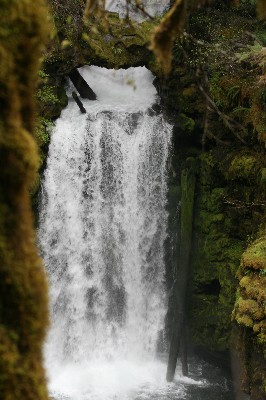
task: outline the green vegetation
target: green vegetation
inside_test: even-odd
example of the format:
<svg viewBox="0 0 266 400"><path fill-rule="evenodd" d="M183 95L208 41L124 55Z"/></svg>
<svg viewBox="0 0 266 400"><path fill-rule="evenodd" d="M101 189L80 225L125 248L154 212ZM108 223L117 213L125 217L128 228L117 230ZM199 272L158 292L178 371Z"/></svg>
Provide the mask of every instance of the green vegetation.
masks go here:
<svg viewBox="0 0 266 400"><path fill-rule="evenodd" d="M196 156L198 160L194 221L194 236L193 240L190 315L190 332L194 344L209 350L224 352L229 349L232 324L236 323L238 352L243 365L242 383L253 399L260 400L265 397L264 389L266 380L265 313L265 173L266 161L264 148L266 141L265 129L266 119L264 76L266 72L263 47L259 42L265 31L259 23L243 10L230 11L222 7L214 7L208 12L203 9L191 15L188 24L190 32L174 44L173 72L163 84L162 96L170 111L171 119L175 121L174 138L173 177L171 181L171 194L180 184L180 171L187 156Z"/></svg>
<svg viewBox="0 0 266 400"><path fill-rule="evenodd" d="M233 314L233 318L236 320L240 327L244 327L248 341L248 346L251 348L247 354L247 360L245 364L246 374L249 379L251 387L258 385L265 392L265 381L266 338L266 310L265 306L266 300L266 278L265 274L266 270L266 237L262 236L249 245L243 254L240 267L237 276L239 280L239 291ZM255 364L256 368L256 373L250 366Z"/></svg>
<svg viewBox="0 0 266 400"><path fill-rule="evenodd" d="M231 10L220 4L209 9L193 10L188 20L187 33L174 42L172 71L166 79L148 46L156 20L139 24L120 20L116 13L107 13L101 24L98 15L92 15L84 24L83 15L85 0L50 1L53 18L49 44L44 54L43 65L37 76L42 45L48 33L46 21L47 11L42 0L34 2L3 1L0 19L0 52L2 62L0 72L0 163L1 167L0 192L0 397L6 400L47 400L42 364L41 345L47 323L46 283L39 258L36 251L29 197L29 191L34 195L38 189L39 179L36 173L40 163L35 137L41 154L41 161L45 161L51 128L68 102L64 87L66 75L77 66L93 64L110 68L126 68L132 66L145 65L157 75L157 82L165 109L174 125L174 145L169 183L169 230L166 278L167 284L170 288L178 250L169 251L180 236L178 229L178 214L181 189L181 174L187 158L195 159L197 176L191 261L193 272L190 283L190 334L195 345L221 352L228 351L232 322L237 325L239 352L244 363L246 388L253 400L262 399L266 390L265 253L265 198L266 170L265 152L266 134L266 92L265 88L266 58L265 47L266 41L265 24L256 21L254 2L242 1L239 8ZM35 121L35 100L40 120Z"/></svg>
<svg viewBox="0 0 266 400"><path fill-rule="evenodd" d="M70 0L64 1L64 6L59 2L55 0L50 0L51 7L54 17L54 32L57 33L52 40L51 45L45 57L44 68L46 72L53 76L60 74L65 75L78 66L86 64L91 65L97 65L110 68L123 68L143 64L155 64L151 52L148 47L152 30L157 23L156 21L146 21L140 24L129 21L119 19L118 14L109 12L100 15L94 14L86 19L85 23L83 19L84 2L81 0L74 2Z"/></svg>

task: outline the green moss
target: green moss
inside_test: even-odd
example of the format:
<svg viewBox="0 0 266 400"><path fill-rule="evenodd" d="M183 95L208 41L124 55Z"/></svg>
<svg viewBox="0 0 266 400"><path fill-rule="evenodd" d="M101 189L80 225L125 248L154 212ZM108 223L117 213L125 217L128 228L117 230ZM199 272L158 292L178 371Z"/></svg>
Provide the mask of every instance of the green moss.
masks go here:
<svg viewBox="0 0 266 400"><path fill-rule="evenodd" d="M49 143L50 139L50 134L52 129L54 125L52 121L46 118L40 118L35 130L35 132L34 132L38 143L40 147L41 148L45 146Z"/></svg>
<svg viewBox="0 0 266 400"><path fill-rule="evenodd" d="M42 347L48 319L47 300L47 287L42 264L35 245L36 241L30 206L29 190L36 178L39 161L37 146L33 137L35 122L35 107L34 94L37 87L37 74L39 67L39 60L48 31L47 9L43 0L37 0L33 3L23 0L19 2L12 0L2 2L0 18L0 53L1 57L0 80L0 167L1 171L0 180L0 398L4 400L47 400L44 370L42 364Z"/></svg>
<svg viewBox="0 0 266 400"><path fill-rule="evenodd" d="M263 310L258 304L255 300L251 299L244 299L240 298L238 304L238 312L241 316L241 314L249 315L252 319L253 320L260 320L263 318L264 314Z"/></svg>
<svg viewBox="0 0 266 400"><path fill-rule="evenodd" d="M265 246L261 243L265 233L264 222L265 218L265 156L263 142L266 138L265 51L248 32L255 32L258 23L233 12L217 10L214 5L210 12L203 10L193 13L189 22L190 31L188 35L175 43L174 54L174 69L167 82L163 82L161 94L175 120L174 140L176 161L174 167L177 176L176 185L180 183L180 166L195 146L204 150L203 154L198 157L199 163L195 198L194 231L192 258L193 274L191 278L190 315L189 320L192 339L195 344L214 350L227 350L233 320L241 333L241 344L237 350L246 368L246 392L252 392L251 398L255 397L254 392L260 393L259 387L266 379L264 353L266 356L265 341L265 275ZM181 124L178 118L180 114L192 120L189 138L181 132L187 121ZM212 99L208 104L207 97L201 93L198 83L202 86L205 92ZM239 47L243 57L236 56L237 43L242 43ZM257 237L262 239L258 242L253 240ZM260 400L264 395L256 395Z"/></svg>
<svg viewBox="0 0 266 400"><path fill-rule="evenodd" d="M195 121L191 118L182 113L179 116L180 124L180 128L184 130L185 131L189 134L192 133L195 128Z"/></svg>
<svg viewBox="0 0 266 400"><path fill-rule="evenodd" d="M117 13L106 12L104 16L99 20L97 16L92 16L84 23L82 16L83 4L75 4L74 6L72 1L67 0L64 9L56 1L51 0L52 5L55 15L55 23L57 30L60 35L60 40L56 37L45 58L45 70L52 74L60 69L60 74L66 74L78 66L86 64L91 65L91 64L111 68L119 68L128 67L136 65L150 65L151 69L158 69L151 51L148 50L151 33L157 21L146 21L142 23L136 23L120 19ZM71 17L71 23L68 22Z"/></svg>
<svg viewBox="0 0 266 400"><path fill-rule="evenodd" d="M265 364L266 358L266 288L266 278L265 274L266 268L266 257L265 236L263 236L251 243L243 254L240 268L237 275L239 279L239 296L234 307L233 317L238 324L245 328L245 334L248 339L249 352L245 352L249 355L247 373L249 378L251 390L255 389L260 391L266 380L266 368Z"/></svg>
<svg viewBox="0 0 266 400"><path fill-rule="evenodd" d="M83 37L93 52L95 57L101 59L101 62L108 65L109 67L120 68L127 65L131 66L140 62L142 58L142 63L152 58L147 48L150 38L151 31L154 25L152 22L146 22L139 24L130 24L124 20L119 20L118 16L111 14L107 14L108 26L97 25L97 29L93 31L93 21L88 21L87 31L87 35Z"/></svg>
<svg viewBox="0 0 266 400"><path fill-rule="evenodd" d="M246 315L238 315L236 319L239 325L242 325L248 328L252 328L254 324L254 322L252 318L250 316Z"/></svg>
<svg viewBox="0 0 266 400"><path fill-rule="evenodd" d="M246 236L256 225L251 217L250 223L246 220L241 220L241 211L225 205L225 200L230 192L243 187L242 180L235 171L240 172L233 161L239 155L235 155L233 149L225 154L223 148L216 151L211 151L204 153L199 157L201 162L197 189L194 234L194 249L192 255L192 260L194 273L193 280L193 294L191 304L191 323L193 339L197 344L210 347L214 350L224 350L228 348L231 325L231 314L234 307L237 282L235 275L238 270ZM258 318L262 316L260 306L256 311L260 310L260 314L255 314L255 302L252 316L251 314L237 313L241 325L250 326L254 324L253 318ZM252 185L256 183L257 176L248 167L244 173L248 175L249 185L245 189L254 195L254 189ZM256 161L256 172L261 166L259 157ZM232 176L237 176L236 183L230 184ZM261 290L257 290L258 298L262 295ZM216 289L211 289L215 281ZM239 235L243 228L243 236ZM216 290L216 294L212 294L212 290ZM253 280L253 292L255 293L254 285ZM257 286L262 287L260 282ZM241 282L244 286L245 280Z"/></svg>
<svg viewBox="0 0 266 400"><path fill-rule="evenodd" d="M52 104L56 104L55 105L59 103L59 100L57 96L56 97L55 88L53 87L48 85L44 85L42 88L37 91L37 95L36 95L38 100L44 103Z"/></svg>
<svg viewBox="0 0 266 400"><path fill-rule="evenodd" d="M242 269L249 268L251 268L257 270L266 270L266 237L264 236L255 241L252 245L248 247L248 248L243 255L241 266Z"/></svg>
<svg viewBox="0 0 266 400"><path fill-rule="evenodd" d="M260 168L260 163L258 159L254 154L248 153L240 153L235 156L231 162L231 164L226 175L227 179L229 179L236 180L234 179L250 180L256 178L259 170Z"/></svg>
<svg viewBox="0 0 266 400"><path fill-rule="evenodd" d="M257 299L259 295L261 288L261 284L260 280L256 280L253 275L245 275L240 281L239 283L240 287L244 289L246 293L248 298L255 299Z"/></svg>
<svg viewBox="0 0 266 400"><path fill-rule="evenodd" d="M216 186L222 182L216 177L219 176L218 163L211 151L200 156L200 171L197 189L194 231L194 248L192 253L193 277L193 294L190 308L192 312L191 319L193 340L198 344L212 349L221 351L228 348L231 322L231 313L234 307L236 282L235 275L243 249L241 241L231 236L233 222L224 210L224 198L228 188ZM214 289L211 288L215 281ZM213 295L212 290L217 291Z"/></svg>
<svg viewBox="0 0 266 400"><path fill-rule="evenodd" d="M43 72L43 77L36 95L37 102L39 115L44 119L49 120L54 119L59 117L63 108L68 104L68 99L63 84L63 80L58 86L55 81L53 83L53 78L49 75ZM46 125L43 122L42 125Z"/></svg>

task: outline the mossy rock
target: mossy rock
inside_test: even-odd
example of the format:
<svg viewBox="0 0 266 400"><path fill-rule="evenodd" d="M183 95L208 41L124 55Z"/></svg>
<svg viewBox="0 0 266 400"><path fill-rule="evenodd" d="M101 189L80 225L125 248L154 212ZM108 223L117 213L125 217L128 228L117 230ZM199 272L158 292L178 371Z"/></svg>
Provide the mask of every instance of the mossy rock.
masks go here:
<svg viewBox="0 0 266 400"><path fill-rule="evenodd" d="M255 300L251 299L244 299L240 298L238 302L238 312L241 316L241 314L248 315L252 318L253 322L255 320L259 320L263 319L264 315L264 311L263 308L259 306L259 305Z"/></svg>
<svg viewBox="0 0 266 400"><path fill-rule="evenodd" d="M65 75L75 68L82 65L96 65L115 69L143 65L149 66L151 70L158 69L153 54L148 48L149 43L152 31L157 22L151 21L147 21L140 23L125 20L119 18L118 14L110 12L106 12L103 20L99 20L95 17L91 17L84 23L82 18L78 19L76 26L71 25L74 30L71 36L69 33L69 28L65 21L60 19L59 15L56 21L57 31L60 32L60 38L54 38L51 46L45 57L44 63L46 71L51 74L58 74ZM74 15L69 15L74 19ZM72 12L70 8L69 13Z"/></svg>
<svg viewBox="0 0 266 400"><path fill-rule="evenodd" d="M264 236L255 241L252 245L248 247L246 251L244 252L241 264L241 269L247 268L251 268L257 270L265 271L266 273L266 237Z"/></svg>
<svg viewBox="0 0 266 400"><path fill-rule="evenodd" d="M262 275L255 273L250 273L248 274L243 276L239 282L240 288L244 290L245 296L245 297L256 300L259 300L260 303L266 301L266 289L265 291L266 283L266 277Z"/></svg>
<svg viewBox="0 0 266 400"><path fill-rule="evenodd" d="M226 178L229 180L248 180L248 181L256 179L256 178L261 167L261 164L255 154L245 153L240 153L233 158L226 174Z"/></svg>
<svg viewBox="0 0 266 400"><path fill-rule="evenodd" d="M247 359L247 375L250 381L251 397L262 399L262 392L263 384L266 380L266 286L266 246L265 235L258 239L249 245L247 249L242 256L241 265L237 275L240 279L239 283L238 294L233 314L234 318L244 332L248 349L242 356ZM257 397L253 393L259 393Z"/></svg>
<svg viewBox="0 0 266 400"><path fill-rule="evenodd" d="M224 207L224 199L228 188L219 186L224 181L220 180L219 163L214 152L206 152L200 155L200 168L196 191L194 229L194 246L192 254L193 278L192 288L193 294L190 306L191 312L191 324L193 341L199 345L207 347L211 346L212 350L223 351L228 349L231 323L231 313L233 309L235 300L235 290L237 282L235 276L243 250L243 245L240 240L231 236L233 223Z"/></svg>

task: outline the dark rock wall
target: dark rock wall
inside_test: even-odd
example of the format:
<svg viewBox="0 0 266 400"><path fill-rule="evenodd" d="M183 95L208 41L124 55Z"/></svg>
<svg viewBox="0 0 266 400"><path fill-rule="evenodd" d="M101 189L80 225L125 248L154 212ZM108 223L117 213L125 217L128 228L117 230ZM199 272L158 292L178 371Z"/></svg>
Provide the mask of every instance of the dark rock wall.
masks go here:
<svg viewBox="0 0 266 400"><path fill-rule="evenodd" d="M174 145L169 182L169 235L166 258L171 260L167 270L169 289L172 285L169 276L173 271L178 253L173 251L179 238L177 217L180 187L180 177L185 160L189 157L194 157L198 163L194 218L193 247L191 256L192 272L190 284L189 329L192 345L210 351L219 352L222 356L232 347L237 347L241 362L242 375L240 380L245 391L250 394L252 399L265 399L265 272L266 268L265 233L265 207L266 203L265 178L265 124L264 87L263 46L260 40L264 28L253 19L252 21L243 13L216 8L199 12L191 16L187 36L175 44L173 72L166 81L160 80L160 92L167 116L174 124ZM237 333L232 340L232 325Z"/></svg>

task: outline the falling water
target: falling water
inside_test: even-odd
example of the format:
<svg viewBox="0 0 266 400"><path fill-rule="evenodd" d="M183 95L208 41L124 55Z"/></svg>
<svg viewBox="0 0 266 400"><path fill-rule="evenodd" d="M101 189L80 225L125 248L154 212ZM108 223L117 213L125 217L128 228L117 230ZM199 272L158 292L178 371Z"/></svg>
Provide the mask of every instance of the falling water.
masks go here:
<svg viewBox="0 0 266 400"><path fill-rule="evenodd" d="M191 378L183 378L178 367L174 384L165 383L166 367L162 359L158 359L158 348L162 349L166 299L164 284L164 242L166 235L167 214L165 210L167 187L167 163L171 141L171 127L164 119L159 106L152 74L144 67L116 71L95 67L83 67L80 72L98 96L98 101L83 101L88 114L81 114L75 102L69 98L69 104L57 121L52 134L46 171L43 178L39 234L40 248L48 271L50 286L51 325L44 351L50 394L57 400L137 400L152 399L156 400L189 399L227 399L205 391L210 385L202 376L203 363L192 364L190 370ZM193 397L193 387L202 390L202 397ZM222 379L222 385L226 385L226 381Z"/></svg>
<svg viewBox="0 0 266 400"><path fill-rule="evenodd" d="M135 7L136 1L132 0L130 3L125 0L106 0L106 8L111 11L119 13L120 17L124 18L127 14L127 6L128 8L130 18L135 19L133 20L141 21L147 18L152 17L157 17L161 15L169 8L170 4L170 0L142 0L141 4L144 6L145 13Z"/></svg>
<svg viewBox="0 0 266 400"><path fill-rule="evenodd" d="M150 362L154 359L165 314L163 249L166 232L166 168L171 136L170 126L165 122L161 113L157 114L151 107L157 102L156 91L152 84L153 75L143 67L117 72L89 66L81 71L98 96L98 102L85 101L88 115L81 115L75 103L71 102L58 121L52 135L48 162L43 185L43 202L39 235L44 259L49 272L51 291L52 324L46 348L47 367L52 370L71 363L99 362L129 360Z"/></svg>

